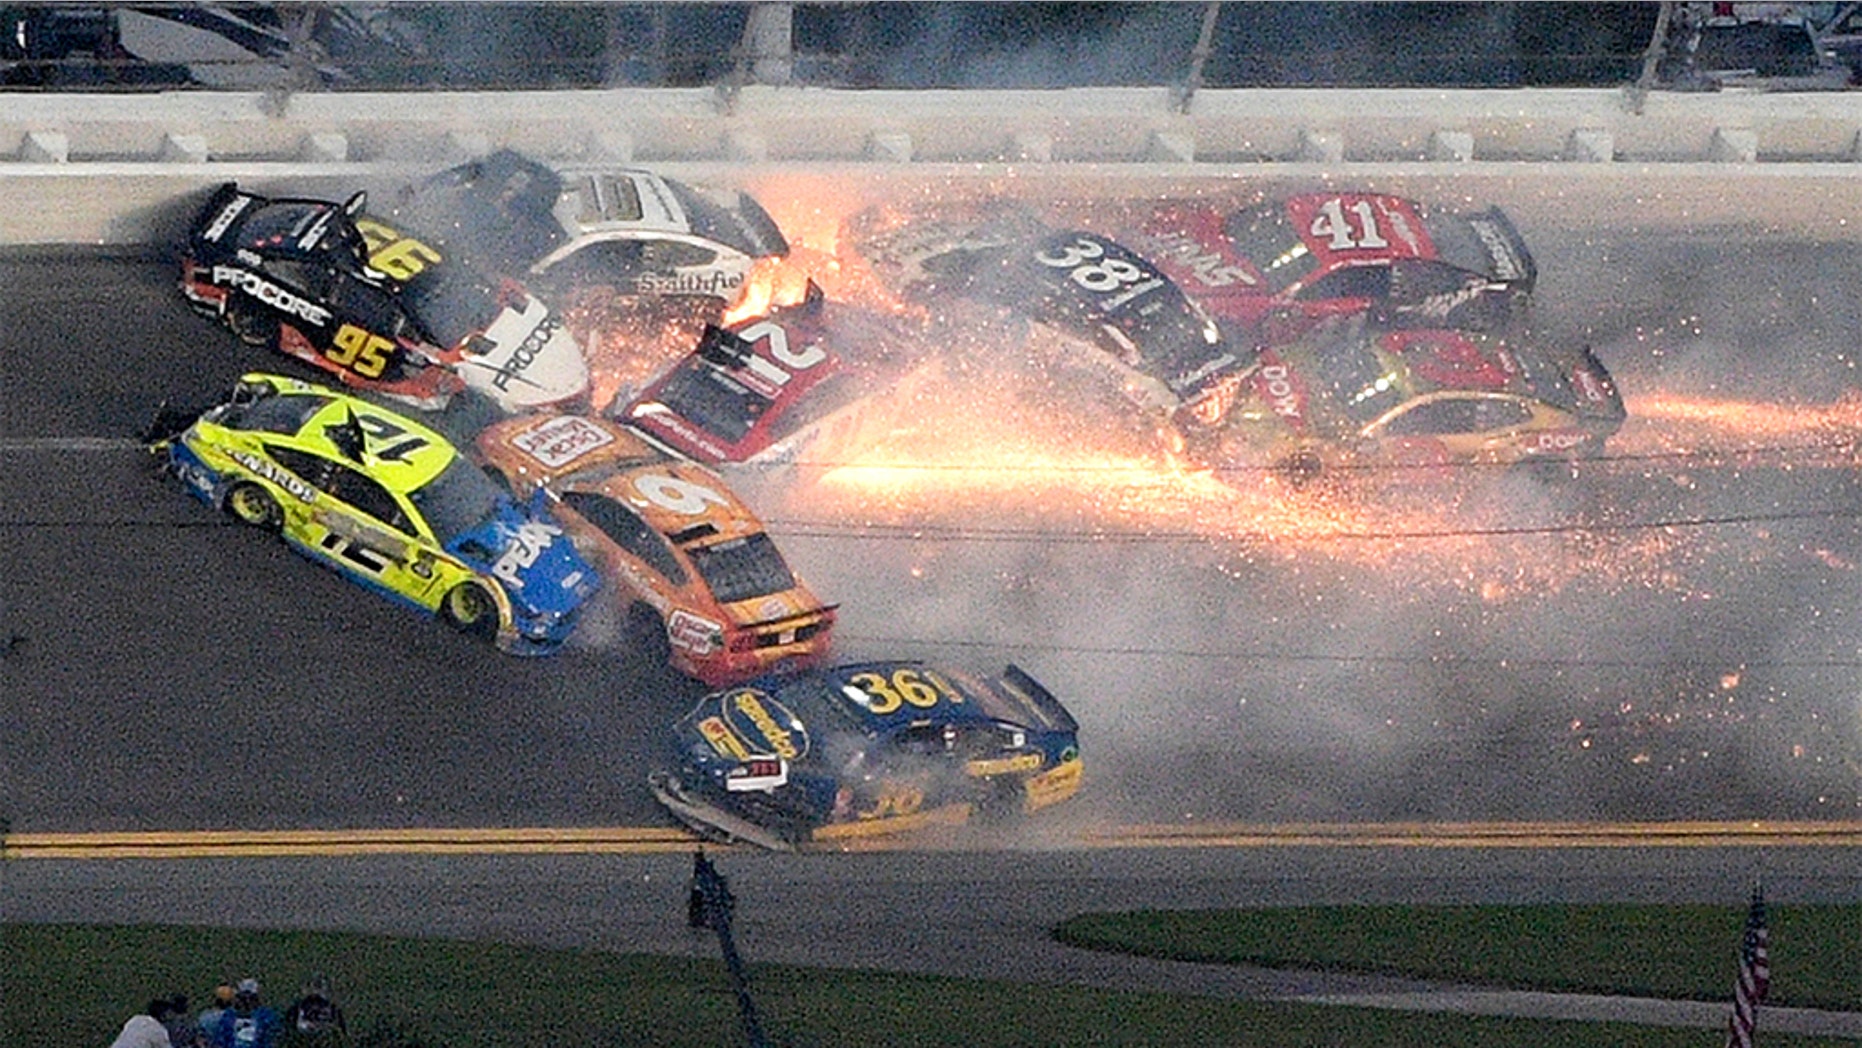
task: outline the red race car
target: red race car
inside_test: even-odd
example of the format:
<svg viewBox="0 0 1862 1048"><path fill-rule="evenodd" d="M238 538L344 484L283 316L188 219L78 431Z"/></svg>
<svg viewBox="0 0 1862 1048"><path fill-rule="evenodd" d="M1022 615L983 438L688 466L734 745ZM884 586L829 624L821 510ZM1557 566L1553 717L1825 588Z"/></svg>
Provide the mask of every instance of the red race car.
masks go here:
<svg viewBox="0 0 1862 1048"><path fill-rule="evenodd" d="M1471 213L1440 210L1391 195L1326 192L1266 201L1228 213L1201 203L1165 205L1125 239L1219 319L1270 343L1294 336L1309 322L1328 316L1367 311L1384 323L1400 326L1493 330L1504 326L1524 309L1536 279L1535 261L1515 226L1497 206Z"/></svg>
<svg viewBox="0 0 1862 1048"><path fill-rule="evenodd" d="M886 316L829 303L811 282L805 301L723 328L708 326L697 347L618 411L622 421L683 456L708 464L743 463L773 467L796 463L844 461L868 423L885 423L885 395L916 373L928 373L929 360L910 351L913 341Z"/></svg>

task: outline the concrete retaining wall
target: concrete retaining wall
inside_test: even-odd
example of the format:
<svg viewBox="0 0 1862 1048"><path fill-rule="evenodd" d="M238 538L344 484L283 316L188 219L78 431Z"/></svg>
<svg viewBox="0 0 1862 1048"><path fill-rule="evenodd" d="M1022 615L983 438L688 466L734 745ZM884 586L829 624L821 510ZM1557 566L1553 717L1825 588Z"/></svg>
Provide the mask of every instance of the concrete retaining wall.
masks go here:
<svg viewBox="0 0 1862 1048"><path fill-rule="evenodd" d="M1862 93L1651 93L1637 111L1623 90L1256 90L1199 92L1189 113L1177 113L1167 88L906 92L748 87L730 97L712 89L463 94L259 94L187 92L145 95L7 95L0 109L0 243L134 243L167 238L176 201L227 178L257 185L287 183L296 191L342 193L362 180L395 180L498 146L512 146L545 158L640 163L680 177L749 183L785 171L857 174L863 184L984 179L1000 182L1126 179L1137 193L1152 180L1235 179L1263 188L1337 180L1436 197L1444 184L1456 195L1504 201L1528 195L1580 224L1600 206L1630 206L1711 224L1730 201L1728 180L1760 179L1777 199L1778 221L1797 225L1861 215L1851 184L1862 181L1857 144L1862 128Z"/></svg>

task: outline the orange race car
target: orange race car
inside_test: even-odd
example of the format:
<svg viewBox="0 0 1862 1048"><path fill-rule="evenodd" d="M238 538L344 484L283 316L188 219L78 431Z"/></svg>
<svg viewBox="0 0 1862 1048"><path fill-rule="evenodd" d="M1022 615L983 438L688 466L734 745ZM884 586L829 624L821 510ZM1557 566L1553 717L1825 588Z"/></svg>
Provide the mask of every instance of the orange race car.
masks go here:
<svg viewBox="0 0 1862 1048"><path fill-rule="evenodd" d="M630 640L680 671L717 688L764 674L814 667L827 656L836 607L822 603L793 572L758 518L710 469L669 456L616 422L573 415L533 415L504 420L486 429L477 440L478 455L520 494L541 486L557 498L557 517L620 594Z"/></svg>

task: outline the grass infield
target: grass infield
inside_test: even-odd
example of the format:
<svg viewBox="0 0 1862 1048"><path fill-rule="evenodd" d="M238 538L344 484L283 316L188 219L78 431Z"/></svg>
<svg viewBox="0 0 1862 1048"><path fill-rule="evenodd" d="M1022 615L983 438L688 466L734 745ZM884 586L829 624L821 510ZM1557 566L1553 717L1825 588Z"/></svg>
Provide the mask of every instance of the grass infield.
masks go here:
<svg viewBox="0 0 1862 1048"><path fill-rule="evenodd" d="M186 991L197 1008L215 983L252 974L263 981L267 1002L282 1010L311 972L325 972L348 1012L355 1048L602 1045L709 1046L745 1043L737 1000L721 962L359 934L247 931L159 926L126 927L0 924L5 991L0 997L0 1029L11 1043L78 1048L107 1044L127 1017L153 996ZM785 1046L1193 1045L1484 1048L1699 1048L1720 1043L1710 1030L1524 1020L1241 1001L1200 997L751 964L751 990L770 1044ZM1431 908L1370 909L1089 915L1066 922L1062 937L1110 949L1116 941L1153 955L1167 936L1205 955L1240 936L1309 942L1313 950L1275 949L1282 962L1327 967L1353 956L1390 971L1391 942L1427 945L1431 973L1470 981L1493 970L1454 967L1454 957L1508 953L1501 941L1451 943L1482 911L1455 909L1452 921ZM1742 914L1730 910L1619 907L1611 911L1649 911L1640 927L1645 941L1693 942L1709 955L1695 964L1653 963L1679 972L1625 977L1635 986L1702 985L1701 998L1727 997ZM1590 909L1494 910L1486 927L1535 935L1493 981L1533 986L1551 937L1590 928L1607 941L1574 956L1617 948L1632 958L1612 962L1613 971L1637 969L1622 930L1592 922ZM1829 939L1823 956L1854 970L1858 908L1781 908L1774 923L1775 988L1782 993L1800 967L1784 953ZM1852 1041L1767 1034L1766 1048L1853 1048ZM1815 983L1833 996L1854 1008L1858 982L1832 970ZM1351 925L1387 928L1358 938L1376 949L1349 947ZM1405 911L1416 920L1412 935L1388 929ZM1662 911L1687 915L1663 922Z"/></svg>

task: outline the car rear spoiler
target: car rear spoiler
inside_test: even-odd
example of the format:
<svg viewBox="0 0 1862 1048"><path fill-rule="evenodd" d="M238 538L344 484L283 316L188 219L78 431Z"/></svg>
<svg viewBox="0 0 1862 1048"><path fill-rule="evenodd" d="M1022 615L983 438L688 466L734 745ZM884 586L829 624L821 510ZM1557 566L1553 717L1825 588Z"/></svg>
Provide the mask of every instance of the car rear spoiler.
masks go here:
<svg viewBox="0 0 1862 1048"><path fill-rule="evenodd" d="M1019 667L1011 663L1006 666L1003 676L1004 680L1029 699L1034 712L1055 729L1068 732L1077 732L1078 724L1073 716L1048 689Z"/></svg>
<svg viewBox="0 0 1862 1048"><path fill-rule="evenodd" d="M1470 218L1491 221L1505 242L1508 252L1520 268L1523 276L1514 283L1528 290L1536 287L1537 272L1536 263L1527 244L1510 218L1499 206L1494 205Z"/></svg>

